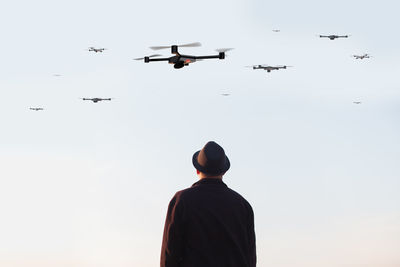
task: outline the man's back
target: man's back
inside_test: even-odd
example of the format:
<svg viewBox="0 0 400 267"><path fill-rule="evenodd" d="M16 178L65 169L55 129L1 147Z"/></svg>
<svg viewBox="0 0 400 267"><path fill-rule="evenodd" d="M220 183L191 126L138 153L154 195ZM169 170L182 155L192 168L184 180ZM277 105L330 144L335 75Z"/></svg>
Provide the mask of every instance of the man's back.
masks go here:
<svg viewBox="0 0 400 267"><path fill-rule="evenodd" d="M170 202L164 232L161 259L161 266L169 267L174 266L189 267L240 267L255 267L256 261L254 223L254 216L250 204L240 195L226 186L221 179L207 178L199 181L189 188L178 192Z"/></svg>

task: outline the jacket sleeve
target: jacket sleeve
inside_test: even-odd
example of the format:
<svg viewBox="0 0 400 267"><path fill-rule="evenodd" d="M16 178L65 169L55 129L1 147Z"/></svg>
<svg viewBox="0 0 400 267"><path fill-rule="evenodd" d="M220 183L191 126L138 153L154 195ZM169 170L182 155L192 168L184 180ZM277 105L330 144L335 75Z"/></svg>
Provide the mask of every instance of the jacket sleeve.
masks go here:
<svg viewBox="0 0 400 267"><path fill-rule="evenodd" d="M167 213L164 229L163 239L162 243L161 256L160 267L178 267L183 258L183 248L184 250L183 241L183 204L180 198L179 192L177 193L170 202Z"/></svg>
<svg viewBox="0 0 400 267"><path fill-rule="evenodd" d="M249 206L249 220L248 225L249 245L249 266L251 267L255 267L256 265L257 260L256 253L256 240L254 226L254 214L252 209L250 205Z"/></svg>

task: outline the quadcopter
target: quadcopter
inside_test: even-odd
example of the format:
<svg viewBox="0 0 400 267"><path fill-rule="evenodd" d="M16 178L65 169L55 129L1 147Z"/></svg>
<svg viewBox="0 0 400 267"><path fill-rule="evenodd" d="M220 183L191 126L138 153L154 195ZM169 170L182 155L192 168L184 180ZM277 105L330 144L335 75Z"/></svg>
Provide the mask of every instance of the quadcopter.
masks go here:
<svg viewBox="0 0 400 267"><path fill-rule="evenodd" d="M262 69L267 71L268 73L272 71L272 70L287 69L288 67L292 67L293 66L280 65L276 66L260 65L254 65L252 66L247 66L245 67L250 67L254 69Z"/></svg>
<svg viewBox="0 0 400 267"><path fill-rule="evenodd" d="M94 102L92 103L96 103L102 101L111 101L112 98L81 98L81 99L86 101L88 100Z"/></svg>
<svg viewBox="0 0 400 267"><path fill-rule="evenodd" d="M353 104L361 104L363 102L359 101L353 101Z"/></svg>
<svg viewBox="0 0 400 267"><path fill-rule="evenodd" d="M30 110L37 111L41 111L45 109L38 107L37 107L30 107Z"/></svg>
<svg viewBox="0 0 400 267"><path fill-rule="evenodd" d="M225 97L230 96L230 93L222 93L221 95Z"/></svg>
<svg viewBox="0 0 400 267"><path fill-rule="evenodd" d="M368 54L366 53L362 55L352 55L352 57L354 57L356 59L363 59L372 57Z"/></svg>
<svg viewBox="0 0 400 267"><path fill-rule="evenodd" d="M153 50L158 50L170 48L172 54L176 54L174 56L163 58L152 58L157 57L162 55L156 54L152 55L141 58L136 58L133 60L144 60L145 63L148 63L152 61L168 61L169 64L173 64L175 69L179 69L190 64L200 60L217 58L218 59L225 59L225 52L233 49L234 48L229 48L217 49L218 55L202 56L185 55L178 52L178 47L198 47L202 45L198 42L194 42L196 43L192 43L181 45L161 46L157 46L149 47Z"/></svg>
<svg viewBox="0 0 400 267"><path fill-rule="evenodd" d="M347 38L350 36L348 35L319 35L320 38L329 38L330 40L334 40L338 38Z"/></svg>
<svg viewBox="0 0 400 267"><path fill-rule="evenodd" d="M280 30L278 29L273 29L272 31L276 33L280 32Z"/></svg>
<svg viewBox="0 0 400 267"><path fill-rule="evenodd" d="M92 51L96 53L100 52L101 53L105 50L107 49L105 48L100 48L90 47L89 46L88 51Z"/></svg>

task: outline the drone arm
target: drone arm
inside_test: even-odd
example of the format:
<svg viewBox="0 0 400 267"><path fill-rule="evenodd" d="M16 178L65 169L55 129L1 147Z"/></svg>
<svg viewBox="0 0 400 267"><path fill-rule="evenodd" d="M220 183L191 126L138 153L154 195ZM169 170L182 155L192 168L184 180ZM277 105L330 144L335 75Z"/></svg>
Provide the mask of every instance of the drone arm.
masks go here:
<svg viewBox="0 0 400 267"><path fill-rule="evenodd" d="M153 61L169 61L169 58L150 58L149 57L148 62Z"/></svg>
<svg viewBox="0 0 400 267"><path fill-rule="evenodd" d="M195 59L207 59L220 58L220 55L212 55L208 56L196 56Z"/></svg>

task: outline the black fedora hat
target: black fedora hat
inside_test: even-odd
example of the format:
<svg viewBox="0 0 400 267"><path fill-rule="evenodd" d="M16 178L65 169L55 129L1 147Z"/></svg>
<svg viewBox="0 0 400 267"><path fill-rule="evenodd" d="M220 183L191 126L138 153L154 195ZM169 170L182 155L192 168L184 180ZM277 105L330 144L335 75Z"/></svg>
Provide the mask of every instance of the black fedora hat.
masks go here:
<svg viewBox="0 0 400 267"><path fill-rule="evenodd" d="M228 158L225 154L224 149L214 141L210 141L199 151L195 152L192 159L193 164L196 169L201 172L211 175L219 175L225 173L230 167L230 162Z"/></svg>

